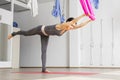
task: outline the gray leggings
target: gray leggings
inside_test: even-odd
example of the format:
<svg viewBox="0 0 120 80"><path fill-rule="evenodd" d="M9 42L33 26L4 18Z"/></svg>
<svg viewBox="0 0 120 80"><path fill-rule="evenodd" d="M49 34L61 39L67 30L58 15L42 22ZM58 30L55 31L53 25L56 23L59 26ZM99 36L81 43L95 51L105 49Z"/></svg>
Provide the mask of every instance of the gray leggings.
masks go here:
<svg viewBox="0 0 120 80"><path fill-rule="evenodd" d="M12 36L20 35L29 36L36 35L40 35L41 37L41 49L42 53L41 57L42 61L42 72L45 72L46 70L46 53L48 44L49 36L45 36L41 31L41 27L43 26L39 26L37 27L27 31L22 31L14 32L13 31Z"/></svg>

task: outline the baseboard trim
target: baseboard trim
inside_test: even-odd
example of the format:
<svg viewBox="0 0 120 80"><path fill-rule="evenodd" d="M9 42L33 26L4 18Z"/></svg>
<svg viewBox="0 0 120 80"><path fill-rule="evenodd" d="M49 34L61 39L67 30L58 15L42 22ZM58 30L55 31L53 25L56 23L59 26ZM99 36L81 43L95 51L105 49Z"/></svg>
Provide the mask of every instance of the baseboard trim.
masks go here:
<svg viewBox="0 0 120 80"><path fill-rule="evenodd" d="M93 67L90 66L86 67L87 66L77 67L62 67L58 66L58 67L51 66L46 68L84 68L88 69L86 68L95 69L120 69L120 67L103 67L105 66L101 67L97 67L93 66L95 67L91 66ZM43 68L41 67L19 67L22 68Z"/></svg>

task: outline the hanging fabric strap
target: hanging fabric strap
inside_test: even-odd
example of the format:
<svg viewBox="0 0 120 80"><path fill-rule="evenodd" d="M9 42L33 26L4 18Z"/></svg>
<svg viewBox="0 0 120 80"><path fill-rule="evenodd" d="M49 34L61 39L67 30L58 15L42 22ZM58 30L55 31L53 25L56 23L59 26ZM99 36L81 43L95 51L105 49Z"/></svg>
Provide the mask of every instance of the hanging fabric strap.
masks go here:
<svg viewBox="0 0 120 80"><path fill-rule="evenodd" d="M99 7L99 0L91 0L91 2L94 6L95 9L98 9Z"/></svg>
<svg viewBox="0 0 120 80"><path fill-rule="evenodd" d="M29 0L27 4L27 6L31 11L33 17L36 17L38 14L38 1L36 0Z"/></svg>
<svg viewBox="0 0 120 80"><path fill-rule="evenodd" d="M58 17L59 15L61 23L63 23L65 19L64 18L64 14L63 16L61 10L60 5L60 1L59 0L55 0L55 5L53 7L52 14L54 17Z"/></svg>

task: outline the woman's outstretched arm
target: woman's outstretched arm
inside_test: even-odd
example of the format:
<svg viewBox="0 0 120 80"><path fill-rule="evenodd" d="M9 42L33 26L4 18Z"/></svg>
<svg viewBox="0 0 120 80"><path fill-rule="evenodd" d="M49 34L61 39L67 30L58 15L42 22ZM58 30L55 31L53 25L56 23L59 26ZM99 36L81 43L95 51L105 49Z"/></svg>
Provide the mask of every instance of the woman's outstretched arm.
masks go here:
<svg viewBox="0 0 120 80"><path fill-rule="evenodd" d="M82 16L77 17L73 20L70 22L73 24L77 23L80 19L86 16L85 14L80 15Z"/></svg>
<svg viewBox="0 0 120 80"><path fill-rule="evenodd" d="M73 28L71 28L71 30L76 29L83 27L88 24L88 23L92 21L93 20L88 20L78 25L73 25L72 24Z"/></svg>

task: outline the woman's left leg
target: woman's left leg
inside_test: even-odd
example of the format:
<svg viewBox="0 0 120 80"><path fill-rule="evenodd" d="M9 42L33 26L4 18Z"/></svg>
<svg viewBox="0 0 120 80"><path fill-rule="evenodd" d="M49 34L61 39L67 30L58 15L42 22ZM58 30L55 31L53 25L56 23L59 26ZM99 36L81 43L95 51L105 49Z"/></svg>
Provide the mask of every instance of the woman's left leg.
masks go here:
<svg viewBox="0 0 120 80"><path fill-rule="evenodd" d="M46 55L48 43L49 40L49 36L45 36L41 35L41 47L42 55L41 53L42 66L42 72L46 72Z"/></svg>

